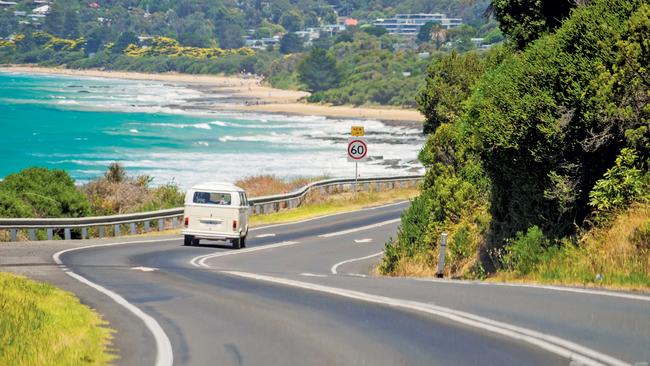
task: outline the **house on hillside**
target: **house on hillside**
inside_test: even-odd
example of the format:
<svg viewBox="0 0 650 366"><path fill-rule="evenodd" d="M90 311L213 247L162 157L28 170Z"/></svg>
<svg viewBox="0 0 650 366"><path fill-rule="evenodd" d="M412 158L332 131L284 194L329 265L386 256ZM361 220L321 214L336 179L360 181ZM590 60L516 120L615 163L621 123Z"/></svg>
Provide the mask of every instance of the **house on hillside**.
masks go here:
<svg viewBox="0 0 650 366"><path fill-rule="evenodd" d="M411 37L415 37L419 32L421 27L426 23L431 22L439 24L445 29L449 29L457 27L462 24L462 19L458 18L448 18L445 14L439 13L434 13L430 14L426 13L420 13L416 14L397 14L394 18L380 19L376 19L373 23L374 26L386 29L390 34Z"/></svg>

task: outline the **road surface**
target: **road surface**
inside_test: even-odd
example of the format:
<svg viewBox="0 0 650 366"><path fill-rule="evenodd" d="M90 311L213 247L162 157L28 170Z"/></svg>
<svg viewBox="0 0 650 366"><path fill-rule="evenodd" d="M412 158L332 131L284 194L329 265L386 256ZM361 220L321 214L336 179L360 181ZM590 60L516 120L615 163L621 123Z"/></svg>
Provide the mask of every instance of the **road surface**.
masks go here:
<svg viewBox="0 0 650 366"><path fill-rule="evenodd" d="M184 247L181 238L150 238L134 242L67 251L54 255L64 271L79 282L81 299L97 308L117 331L114 344L119 350L121 364L230 365L507 365L632 364L650 361L650 297L632 294L471 282L378 277L370 275L373 265L379 262L385 241L395 236L400 216L407 204L402 203L291 224L260 228L250 232L247 249L236 251L226 246L212 245Z"/></svg>

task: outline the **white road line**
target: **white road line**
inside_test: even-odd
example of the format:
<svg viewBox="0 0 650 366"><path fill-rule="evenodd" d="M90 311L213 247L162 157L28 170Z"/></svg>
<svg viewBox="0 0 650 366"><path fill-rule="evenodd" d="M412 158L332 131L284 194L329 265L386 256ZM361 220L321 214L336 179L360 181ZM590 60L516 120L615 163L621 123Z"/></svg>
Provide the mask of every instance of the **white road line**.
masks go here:
<svg viewBox="0 0 650 366"><path fill-rule="evenodd" d="M274 244L267 245L243 249L238 250L222 251L217 252L205 255L198 256L191 259L189 263L193 266L197 267L210 268L210 266L205 263L206 260L226 256L235 255L248 253L288 246L292 245L299 244L299 242L293 241L287 241Z"/></svg>
<svg viewBox="0 0 650 366"><path fill-rule="evenodd" d="M223 273L246 278L300 288L323 293L331 294L353 299L426 313L490 332L516 340L526 342L547 351L576 362L582 365L597 366L609 365L618 366L629 366L629 364L621 360L567 340L521 327L460 311L431 304L380 296L356 291L337 288L281 278L236 271L220 271Z"/></svg>
<svg viewBox="0 0 650 366"><path fill-rule="evenodd" d="M142 267L132 267L131 270L136 270L144 272L151 272L159 270L157 269L159 268L144 267L140 266Z"/></svg>
<svg viewBox="0 0 650 366"><path fill-rule="evenodd" d="M323 274L305 273L300 273L301 276L310 277L319 277L324 278L328 276Z"/></svg>
<svg viewBox="0 0 650 366"><path fill-rule="evenodd" d="M318 237L326 238L344 235L351 233L367 230L387 225L401 221L401 218L393 219L361 227L346 230L342 231L324 234L319 235Z"/></svg>
<svg viewBox="0 0 650 366"><path fill-rule="evenodd" d="M256 238L262 238L271 237L275 237L276 235L277 234L270 233L268 234L261 234L256 236Z"/></svg>
<svg viewBox="0 0 650 366"><path fill-rule="evenodd" d="M447 284L472 285L500 286L507 287L517 287L538 289L585 294L592 295L613 297L634 300L650 302L650 296L641 295L603 290L598 290L586 289L567 287L547 285L524 284L512 283L499 283L476 281L449 280L441 279L435 279L429 278L425 279L421 278L409 278L417 281L439 283Z"/></svg>
<svg viewBox="0 0 650 366"><path fill-rule="evenodd" d="M308 222L340 215L349 214L353 212L361 212L380 209L393 206L400 205L411 201L406 200L389 204L377 206L369 207L357 210L347 211L318 216L316 217L295 221L270 225L254 227L250 228L249 231L256 231L271 228L292 225Z"/></svg>
<svg viewBox="0 0 650 366"><path fill-rule="evenodd" d="M365 278L367 277L367 275L355 273L347 273L348 276L358 277Z"/></svg>
<svg viewBox="0 0 650 366"><path fill-rule="evenodd" d="M372 242L372 239L370 238L367 238L363 239L359 239L353 241L356 243L368 243Z"/></svg>
<svg viewBox="0 0 650 366"><path fill-rule="evenodd" d="M350 263L352 262L359 261L375 257L383 254L383 251L380 251L380 252L372 254L367 256L356 258L346 260L339 262L335 264L331 267L331 273L333 274L337 274L337 271L338 267L344 264Z"/></svg>
<svg viewBox="0 0 650 366"><path fill-rule="evenodd" d="M134 241L120 242L86 246L77 248L72 248L60 251L53 255L53 260L66 274L80 282L87 285L109 297L119 305L127 309L137 317L142 320L153 336L156 344L156 357L155 366L173 366L173 353L171 343L168 337L160 325L155 319L138 308L116 293L91 281L67 268L61 261L60 256L65 253L85 249L112 246L132 244L157 242L168 241L179 241L178 237L172 239L165 239Z"/></svg>

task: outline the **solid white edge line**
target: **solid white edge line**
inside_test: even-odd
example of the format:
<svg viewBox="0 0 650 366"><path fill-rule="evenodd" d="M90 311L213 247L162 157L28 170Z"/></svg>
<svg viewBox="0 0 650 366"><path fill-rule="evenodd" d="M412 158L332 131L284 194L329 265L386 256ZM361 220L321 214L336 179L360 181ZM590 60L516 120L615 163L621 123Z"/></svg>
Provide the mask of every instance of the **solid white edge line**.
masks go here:
<svg viewBox="0 0 650 366"><path fill-rule="evenodd" d="M211 267L204 262L207 260L220 257L234 255L243 254L282 247L294 245L300 243L295 241L287 241L279 243L261 246L237 250L227 251L221 251L209 254L199 256L192 258L189 262L192 266L197 267L209 268Z"/></svg>
<svg viewBox="0 0 650 366"><path fill-rule="evenodd" d="M158 322L152 317L134 305L130 303L120 295L106 288L91 281L67 268L62 262L60 258L62 254L74 251L93 248L122 245L169 241L176 241L180 238L171 238L167 239L132 241L121 242L92 245L82 247L66 249L55 253L52 257L55 262L67 275L107 296L143 321L145 325L152 334L154 338L156 346L156 357L155 366L173 366L173 353L171 343L168 337Z"/></svg>
<svg viewBox="0 0 650 366"><path fill-rule="evenodd" d="M352 233L371 229L387 225L401 221L401 218L397 218L369 225L351 229L330 233L318 235L318 237L325 238L333 237L338 236L344 235Z"/></svg>
<svg viewBox="0 0 650 366"><path fill-rule="evenodd" d="M604 365L629 366L629 364L610 356L561 338L471 314L435 305L374 295L356 291L337 288L298 281L238 271L219 271L223 273L245 278L268 282L336 295L362 301L423 312L520 341L525 342L560 356L577 362L583 365L598 366Z"/></svg>
<svg viewBox="0 0 650 366"><path fill-rule="evenodd" d="M384 254L383 249L382 251L367 256L356 258L346 260L339 262L335 264L331 267L331 273L333 274L337 274L337 271L338 267L344 264L351 263L357 261L359 261L371 258Z"/></svg>
<svg viewBox="0 0 650 366"><path fill-rule="evenodd" d="M650 296L639 295L628 293L603 290L597 290L547 285L508 283L477 281L455 280L438 279L430 278L416 278L408 277L405 279L409 279L422 282L427 282L457 285L481 285L490 286L513 287L527 288L547 290L591 295L613 297L634 300L650 302Z"/></svg>
<svg viewBox="0 0 650 366"><path fill-rule="evenodd" d="M397 202L384 205L363 208L358 210L347 211L334 213L315 217L296 221L274 224L263 226L251 227L248 231L254 231L283 226L298 224L341 215L348 214L355 212L360 212L380 209L399 205L411 202L409 200L405 200Z"/></svg>

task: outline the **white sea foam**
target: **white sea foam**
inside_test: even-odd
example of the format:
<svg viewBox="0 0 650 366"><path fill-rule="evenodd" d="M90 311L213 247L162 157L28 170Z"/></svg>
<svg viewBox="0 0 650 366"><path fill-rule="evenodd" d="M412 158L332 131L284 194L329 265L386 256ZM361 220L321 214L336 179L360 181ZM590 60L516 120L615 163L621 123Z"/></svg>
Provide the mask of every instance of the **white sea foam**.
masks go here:
<svg viewBox="0 0 650 366"><path fill-rule="evenodd" d="M130 129L129 132L134 133L139 133L139 130L135 129Z"/></svg>

